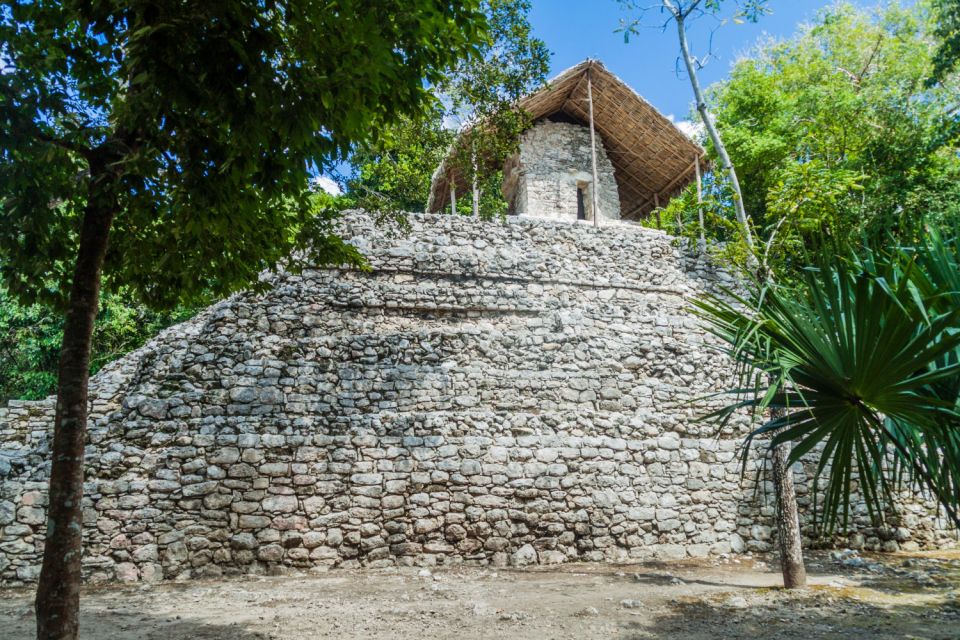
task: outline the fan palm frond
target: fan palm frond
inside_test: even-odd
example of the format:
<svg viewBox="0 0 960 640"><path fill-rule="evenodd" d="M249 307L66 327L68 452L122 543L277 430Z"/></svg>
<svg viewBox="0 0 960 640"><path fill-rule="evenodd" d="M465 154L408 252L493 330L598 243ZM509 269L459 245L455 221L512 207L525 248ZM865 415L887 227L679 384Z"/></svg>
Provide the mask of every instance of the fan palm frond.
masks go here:
<svg viewBox="0 0 960 640"><path fill-rule="evenodd" d="M927 489L959 527L960 489L960 282L956 247L934 236L925 244L911 251L867 252L862 258L835 258L806 273L799 284L788 287L755 283L745 296L726 290L722 295L702 297L694 302L695 310L735 363L738 382L729 392L736 399L707 417L724 423L743 410L762 418L769 409L776 419L767 419L748 436L745 456L755 439L769 439L771 445L792 441L791 463L809 454L819 457L815 475L826 482L823 511L828 529L848 521L855 481L870 514L878 521L896 504L892 498L904 478Z"/></svg>

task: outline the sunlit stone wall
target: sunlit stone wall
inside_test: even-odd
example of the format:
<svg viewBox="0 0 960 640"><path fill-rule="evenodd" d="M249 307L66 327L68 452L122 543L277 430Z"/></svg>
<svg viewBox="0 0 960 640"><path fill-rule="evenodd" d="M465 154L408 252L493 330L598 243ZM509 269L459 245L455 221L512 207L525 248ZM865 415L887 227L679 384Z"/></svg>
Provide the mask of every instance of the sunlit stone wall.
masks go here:
<svg viewBox="0 0 960 640"><path fill-rule="evenodd" d="M525 216L569 221L576 220L578 211L577 196L578 185L583 189L585 213L588 220L593 220L591 143L589 128L573 123L542 121L523 134L521 141L515 193L505 194L515 213ZM614 168L607 154L601 138L597 135L598 203L602 219L620 219L620 202Z"/></svg>
<svg viewBox="0 0 960 640"><path fill-rule="evenodd" d="M468 563L513 564L670 558L770 549L774 540L771 490L754 492L755 467L741 480L737 451L747 425L737 422L722 432L696 419L710 408L690 401L730 384L731 365L714 350L688 309L691 297L725 279L703 259L687 256L663 233L616 222L600 228L525 218L498 224L441 215L410 215L410 235L387 234L363 214L351 214L343 229L370 258L372 272L326 269L273 277L270 292L237 295L208 309L102 370L91 383L91 419L84 504L85 542L84 571L88 580L151 580L292 568ZM0 411L0 578L5 583L29 582L38 576L43 540L53 401L15 402ZM862 510L855 513L855 531L841 544L891 549L950 542L925 503L910 503L899 526L875 531ZM810 506L807 473L796 469L802 507Z"/></svg>

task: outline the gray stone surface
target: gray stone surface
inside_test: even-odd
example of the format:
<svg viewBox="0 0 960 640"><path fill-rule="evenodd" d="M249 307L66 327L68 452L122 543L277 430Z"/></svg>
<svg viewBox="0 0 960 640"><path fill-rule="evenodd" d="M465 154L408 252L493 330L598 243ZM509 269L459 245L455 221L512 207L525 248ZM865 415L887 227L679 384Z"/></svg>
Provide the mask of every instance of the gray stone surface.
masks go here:
<svg viewBox="0 0 960 640"><path fill-rule="evenodd" d="M721 432L695 418L710 408L689 403L729 383L730 370L688 311L690 297L724 279L704 260L684 255L664 234L616 222L602 228L519 218L502 224L436 215L410 215L411 234L387 234L364 215L351 214L342 230L369 256L372 272L326 269L270 277L273 287L263 295L241 294L219 303L102 370L92 381L84 508L85 541L84 574L88 580L146 580L252 572L278 567L553 563L578 560L617 561L768 550L776 543L769 485L755 492L756 462L742 481L736 451L748 426L738 419ZM51 399L0 407L0 442L11 467L0 483L0 581L10 584L36 579L43 544L46 483L54 405ZM873 530L862 508L852 514L858 549L931 546L948 540L928 503L907 504L899 529ZM808 469L796 469L800 505L811 504Z"/></svg>
<svg viewBox="0 0 960 640"><path fill-rule="evenodd" d="M588 127L572 123L544 121L538 123L523 134L520 145L518 175L513 192L504 194L514 213L530 217L572 221L577 219L577 186L583 186L585 210L589 220L593 220L592 169L590 131ZM596 138L597 150L598 202L602 219L619 220L621 216L619 194L614 169L599 134Z"/></svg>

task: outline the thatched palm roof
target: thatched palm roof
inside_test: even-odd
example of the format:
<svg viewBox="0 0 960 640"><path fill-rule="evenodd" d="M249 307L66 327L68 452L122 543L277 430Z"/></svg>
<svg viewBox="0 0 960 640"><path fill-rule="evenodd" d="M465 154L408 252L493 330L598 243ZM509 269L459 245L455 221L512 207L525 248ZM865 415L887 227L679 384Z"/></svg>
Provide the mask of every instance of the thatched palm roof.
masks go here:
<svg viewBox="0 0 960 640"><path fill-rule="evenodd" d="M596 60L587 60L564 71L540 90L520 100L519 105L535 120L561 113L587 125L589 121L587 94L587 74L589 69L592 84L595 127L604 144L614 168L619 190L622 219L637 219L653 211L656 199L663 204L695 179L695 161L704 157L705 150L685 134L672 122ZM427 211L438 211L448 203L451 182L455 183L458 194L469 190L468 178L450 163L444 163L434 174Z"/></svg>

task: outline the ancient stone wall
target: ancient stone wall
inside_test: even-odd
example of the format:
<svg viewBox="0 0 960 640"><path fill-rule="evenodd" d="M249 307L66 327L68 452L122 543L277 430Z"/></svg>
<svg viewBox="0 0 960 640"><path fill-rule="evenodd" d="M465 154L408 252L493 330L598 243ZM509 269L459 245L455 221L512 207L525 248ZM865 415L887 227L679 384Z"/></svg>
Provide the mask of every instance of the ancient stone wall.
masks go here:
<svg viewBox="0 0 960 640"><path fill-rule="evenodd" d="M730 365L713 350L687 307L690 297L724 279L704 260L686 256L662 233L619 223L600 228L523 218L500 224L440 215L410 215L411 234L387 234L359 213L344 221L344 230L370 258L372 272L330 269L272 277L274 287L263 295L241 294L212 307L111 365L93 379L84 507L86 579L148 580L301 567L475 562L517 564L696 556L772 548L772 507L766 483L755 493L753 465L742 482L736 451L747 425L736 423L722 431L696 419L710 408L690 402L729 383ZM0 413L0 577L5 584L36 579L42 550L53 401L13 402ZM844 543L876 549L945 542L929 504L911 504L898 530L872 531L862 510L855 514L856 531ZM800 502L809 506L807 474L796 469Z"/></svg>
<svg viewBox="0 0 960 640"><path fill-rule="evenodd" d="M577 218L577 190L579 184L584 190L584 205L588 220L593 218L591 141L589 128L574 123L542 121L527 131L521 137L519 171L515 195L506 194L514 213L527 216L571 221ZM620 219L619 193L613 166L607 154L601 138L597 136L598 203L602 218Z"/></svg>

